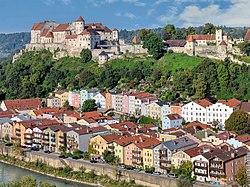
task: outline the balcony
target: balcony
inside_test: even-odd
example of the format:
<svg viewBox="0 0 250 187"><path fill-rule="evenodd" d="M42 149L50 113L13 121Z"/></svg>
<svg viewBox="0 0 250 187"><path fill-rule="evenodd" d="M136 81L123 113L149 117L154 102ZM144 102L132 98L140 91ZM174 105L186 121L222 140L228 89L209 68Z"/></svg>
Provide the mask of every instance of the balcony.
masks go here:
<svg viewBox="0 0 250 187"><path fill-rule="evenodd" d="M194 168L201 169L207 169L209 167L205 166L200 166L194 165Z"/></svg>
<svg viewBox="0 0 250 187"><path fill-rule="evenodd" d="M32 136L32 133L24 133L25 137L27 135L28 136Z"/></svg>
<svg viewBox="0 0 250 187"><path fill-rule="evenodd" d="M68 140L72 141L76 139L73 137L67 137L67 141Z"/></svg>
<svg viewBox="0 0 250 187"><path fill-rule="evenodd" d="M162 157L168 157L167 153L162 153L160 152L159 156Z"/></svg>
<svg viewBox="0 0 250 187"><path fill-rule="evenodd" d="M220 177L225 175L224 172L219 172L211 171L210 174L211 177Z"/></svg>
<svg viewBox="0 0 250 187"><path fill-rule="evenodd" d="M208 177L208 174L201 173L197 172L194 172L194 176L195 175L201 176Z"/></svg>
<svg viewBox="0 0 250 187"><path fill-rule="evenodd" d="M78 143L76 142L68 142L69 145L74 146L78 146Z"/></svg>
<svg viewBox="0 0 250 187"><path fill-rule="evenodd" d="M171 161L162 159L160 159L160 163L172 164L171 163Z"/></svg>
<svg viewBox="0 0 250 187"><path fill-rule="evenodd" d="M137 150L132 150L132 153L135 154L141 154L141 151Z"/></svg>
<svg viewBox="0 0 250 187"><path fill-rule="evenodd" d="M30 137L25 136L24 139L27 140L32 140L33 139L30 135Z"/></svg>
<svg viewBox="0 0 250 187"><path fill-rule="evenodd" d="M21 136L20 132L16 132L16 136L20 137Z"/></svg>
<svg viewBox="0 0 250 187"><path fill-rule="evenodd" d="M142 164L142 162L138 161L132 161L132 164L139 166L143 165Z"/></svg>
<svg viewBox="0 0 250 187"><path fill-rule="evenodd" d="M136 155L132 155L132 158L135 159L143 159L141 157Z"/></svg>
<svg viewBox="0 0 250 187"><path fill-rule="evenodd" d="M64 139L64 136L59 136L60 139Z"/></svg>
<svg viewBox="0 0 250 187"><path fill-rule="evenodd" d="M44 137L43 140L44 141L49 141L49 138L48 137Z"/></svg>
<svg viewBox="0 0 250 187"><path fill-rule="evenodd" d="M113 145L109 145L108 148L110 149L114 149L114 146Z"/></svg>
<svg viewBox="0 0 250 187"><path fill-rule="evenodd" d="M22 131L18 128L14 129L17 131L15 132L19 132Z"/></svg>
<svg viewBox="0 0 250 187"><path fill-rule="evenodd" d="M31 140L30 142L25 141L25 145L32 145L32 144Z"/></svg>

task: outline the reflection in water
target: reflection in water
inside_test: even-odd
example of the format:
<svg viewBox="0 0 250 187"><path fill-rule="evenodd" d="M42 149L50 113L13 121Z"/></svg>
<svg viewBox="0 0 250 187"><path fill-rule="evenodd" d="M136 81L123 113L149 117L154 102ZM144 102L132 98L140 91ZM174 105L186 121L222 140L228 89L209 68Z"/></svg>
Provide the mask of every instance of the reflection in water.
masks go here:
<svg viewBox="0 0 250 187"><path fill-rule="evenodd" d="M7 183L14 180L18 180L21 179L22 176L31 176L40 182L48 182L48 183L56 185L58 187L90 187L89 185L71 184L67 182L50 177L39 174L26 170L20 168L5 164L0 162L0 184Z"/></svg>

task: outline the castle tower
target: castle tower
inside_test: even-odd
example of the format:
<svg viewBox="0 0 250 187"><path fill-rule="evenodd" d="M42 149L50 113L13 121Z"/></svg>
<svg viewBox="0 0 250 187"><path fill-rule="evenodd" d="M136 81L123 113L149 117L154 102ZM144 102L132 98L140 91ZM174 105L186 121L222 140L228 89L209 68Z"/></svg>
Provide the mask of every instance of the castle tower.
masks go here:
<svg viewBox="0 0 250 187"><path fill-rule="evenodd" d="M114 30L113 28L112 35L114 41L119 41L119 33L117 29L115 28Z"/></svg>
<svg viewBox="0 0 250 187"><path fill-rule="evenodd" d="M74 23L75 25L76 33L77 35L81 33L82 32L83 32L85 26L85 22L83 18L82 17L81 15Z"/></svg>
<svg viewBox="0 0 250 187"><path fill-rule="evenodd" d="M218 46L222 41L223 39L223 34L222 29L218 29L217 31L216 29L216 42Z"/></svg>

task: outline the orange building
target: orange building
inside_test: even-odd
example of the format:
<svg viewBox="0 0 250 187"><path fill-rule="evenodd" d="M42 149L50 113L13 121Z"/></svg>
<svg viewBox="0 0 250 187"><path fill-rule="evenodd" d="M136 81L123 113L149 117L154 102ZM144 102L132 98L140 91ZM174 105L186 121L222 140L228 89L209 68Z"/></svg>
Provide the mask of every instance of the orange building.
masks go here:
<svg viewBox="0 0 250 187"><path fill-rule="evenodd" d="M173 103L175 104L171 104L170 107L171 114L177 114L181 115L182 113L182 106L185 104L181 103Z"/></svg>
<svg viewBox="0 0 250 187"><path fill-rule="evenodd" d="M112 95L110 93L106 93L106 109L108 109L112 108Z"/></svg>

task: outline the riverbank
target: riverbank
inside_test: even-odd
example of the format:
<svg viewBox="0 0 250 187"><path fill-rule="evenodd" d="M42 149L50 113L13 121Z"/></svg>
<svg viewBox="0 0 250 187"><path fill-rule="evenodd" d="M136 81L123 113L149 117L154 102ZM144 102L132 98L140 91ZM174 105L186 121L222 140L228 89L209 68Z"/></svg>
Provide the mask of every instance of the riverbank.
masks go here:
<svg viewBox="0 0 250 187"><path fill-rule="evenodd" d="M43 175L44 175L58 179L77 184L85 184L91 186L100 186L104 187L105 186L112 187L119 186L123 187L127 186L134 187L142 187L141 185L137 185L133 182L117 181L111 179L107 176L99 176L95 175L94 171L87 172L86 173L84 168L83 167L81 171L72 171L74 170L68 167L64 168L54 168L40 161L34 162L26 162L21 159L14 157L2 155L0 155L0 162L7 164L27 170Z"/></svg>

